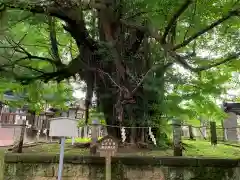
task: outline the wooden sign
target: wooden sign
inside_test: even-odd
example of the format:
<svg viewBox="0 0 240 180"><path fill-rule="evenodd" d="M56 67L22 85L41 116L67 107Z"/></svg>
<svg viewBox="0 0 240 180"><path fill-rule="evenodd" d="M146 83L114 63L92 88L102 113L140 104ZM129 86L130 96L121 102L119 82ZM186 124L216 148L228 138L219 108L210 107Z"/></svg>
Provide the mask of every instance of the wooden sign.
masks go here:
<svg viewBox="0 0 240 180"><path fill-rule="evenodd" d="M109 136L105 136L107 137L104 137L101 141L99 145L99 149L100 155L101 157L105 157L105 163L106 167L104 168L106 168L105 173L106 171L106 180L111 180L111 157L115 155L117 151L118 147L118 142L113 138Z"/></svg>

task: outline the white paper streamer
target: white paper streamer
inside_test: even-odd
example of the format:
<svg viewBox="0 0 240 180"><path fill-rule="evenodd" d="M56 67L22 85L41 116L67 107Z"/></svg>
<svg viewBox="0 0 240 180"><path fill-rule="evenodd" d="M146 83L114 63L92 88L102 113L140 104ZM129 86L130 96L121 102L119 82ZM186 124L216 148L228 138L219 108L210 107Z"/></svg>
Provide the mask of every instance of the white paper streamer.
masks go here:
<svg viewBox="0 0 240 180"><path fill-rule="evenodd" d="M156 140L151 130L151 127L149 127L149 135L151 139L155 146L156 144L157 146Z"/></svg>
<svg viewBox="0 0 240 180"><path fill-rule="evenodd" d="M75 141L75 139L76 138L72 137L72 145L74 145Z"/></svg>
<svg viewBox="0 0 240 180"><path fill-rule="evenodd" d="M27 128L31 128L32 126L33 125L29 124L28 123Z"/></svg>
<svg viewBox="0 0 240 180"><path fill-rule="evenodd" d="M126 134L124 126L123 128L122 126L121 131L122 142L125 142L126 138Z"/></svg>
<svg viewBox="0 0 240 180"><path fill-rule="evenodd" d="M43 132L46 136L47 134L47 129L44 129Z"/></svg>
<svg viewBox="0 0 240 180"><path fill-rule="evenodd" d="M33 125L29 124L29 121L26 121L26 128L31 128L32 126Z"/></svg>
<svg viewBox="0 0 240 180"><path fill-rule="evenodd" d="M43 132L45 135L46 142L48 140L47 131L47 129L44 129Z"/></svg>
<svg viewBox="0 0 240 180"><path fill-rule="evenodd" d="M41 130L38 130L37 135L39 138Z"/></svg>

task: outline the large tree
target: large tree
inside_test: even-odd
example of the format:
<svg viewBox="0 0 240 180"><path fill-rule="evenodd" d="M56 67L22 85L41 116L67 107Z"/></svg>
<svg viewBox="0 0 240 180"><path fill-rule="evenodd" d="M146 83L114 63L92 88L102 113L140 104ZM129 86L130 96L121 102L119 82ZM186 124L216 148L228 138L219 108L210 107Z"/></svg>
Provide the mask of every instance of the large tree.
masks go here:
<svg viewBox="0 0 240 180"><path fill-rule="evenodd" d="M203 95L212 90L208 88L201 89L202 85L206 83L216 91L220 89L214 86L219 79L215 76L223 77L224 75L215 71L228 67L230 71L237 71L237 65L235 60L239 58L239 23L240 9L238 0L220 1L206 0L135 0L130 1L122 0L81 0L72 0L66 1L54 0L42 1L1 0L1 9L2 29L0 34L2 47L1 68L2 75L11 77L24 84L28 84L36 80L60 82L65 79L79 78L87 83L86 103L86 121L88 117L88 110L94 91L96 94L99 107L104 113L108 125L125 125L131 123L134 127L147 122L145 117L152 116L157 113L161 117L164 113L164 99L166 90L175 92L170 100L180 103L178 93L185 97L191 97ZM188 86L173 86L168 84L177 78L177 84L189 82ZM109 134L119 136L115 128L109 128ZM179 65L188 71L179 74ZM153 105L158 103L158 111L154 110ZM227 79L220 78L224 83ZM131 134L137 134L133 130ZM136 140L133 135L132 141ZM206 71L207 75L201 72Z"/></svg>

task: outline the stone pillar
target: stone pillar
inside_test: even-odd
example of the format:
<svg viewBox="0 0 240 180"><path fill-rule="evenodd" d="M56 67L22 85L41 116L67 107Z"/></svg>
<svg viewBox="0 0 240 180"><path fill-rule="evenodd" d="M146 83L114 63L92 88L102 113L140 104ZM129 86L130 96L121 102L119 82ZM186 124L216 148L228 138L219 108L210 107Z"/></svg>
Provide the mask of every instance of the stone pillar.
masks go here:
<svg viewBox="0 0 240 180"><path fill-rule="evenodd" d="M70 118L74 118L75 119L77 115L77 111L78 109L74 107L70 107L72 108L69 108L68 113L68 117Z"/></svg>
<svg viewBox="0 0 240 180"><path fill-rule="evenodd" d="M207 138L207 122L203 120L201 122L201 127L202 125L201 129L201 133L203 134L201 134L204 140L205 139Z"/></svg>
<svg viewBox="0 0 240 180"><path fill-rule="evenodd" d="M227 120L226 118L223 124L225 129L226 135L226 140L231 141L238 141L237 130L237 115L235 113L231 112L229 112L228 115Z"/></svg>
<svg viewBox="0 0 240 180"><path fill-rule="evenodd" d="M98 120L93 120L92 123L91 139L90 154L92 154L92 155L97 153L97 139L98 141L97 132L97 128L99 124Z"/></svg>
<svg viewBox="0 0 240 180"><path fill-rule="evenodd" d="M66 112L61 112L61 117L68 117L68 113Z"/></svg>
<svg viewBox="0 0 240 180"><path fill-rule="evenodd" d="M181 134L182 134L181 129L181 121L176 119L175 119L171 122L173 122L173 136L174 152L174 156L182 156L182 149Z"/></svg>
<svg viewBox="0 0 240 180"><path fill-rule="evenodd" d="M79 127L78 133L78 137L82 138L83 137L82 132L83 127Z"/></svg>
<svg viewBox="0 0 240 180"><path fill-rule="evenodd" d="M84 127L83 138L88 138L88 127L90 126L85 125Z"/></svg>
<svg viewBox="0 0 240 180"><path fill-rule="evenodd" d="M15 117L15 123L13 123L17 126L14 127L14 141L15 143L19 141L19 139L21 132L21 126L23 123L23 118L22 120L21 116L17 115Z"/></svg>

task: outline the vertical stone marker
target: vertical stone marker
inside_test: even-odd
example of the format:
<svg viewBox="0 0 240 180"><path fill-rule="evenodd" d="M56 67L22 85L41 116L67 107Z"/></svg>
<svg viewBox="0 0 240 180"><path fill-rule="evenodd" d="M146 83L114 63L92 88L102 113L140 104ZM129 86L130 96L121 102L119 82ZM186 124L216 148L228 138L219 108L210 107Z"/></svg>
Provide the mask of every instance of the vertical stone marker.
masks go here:
<svg viewBox="0 0 240 180"><path fill-rule="evenodd" d="M98 120L96 119L92 121L91 137L91 141L90 154L94 155L95 154L97 153L97 143L98 137L97 132L97 128L99 124Z"/></svg>
<svg viewBox="0 0 240 180"><path fill-rule="evenodd" d="M174 156L182 156L182 148L181 133L182 133L181 122L179 119L174 119L172 120L173 126L173 136L174 152Z"/></svg>
<svg viewBox="0 0 240 180"><path fill-rule="evenodd" d="M99 148L100 155L101 157L105 157L105 170L106 176L105 174L106 180L111 180L111 158L113 155L114 157L116 153L118 148L118 142L110 136L107 136L103 138L100 143Z"/></svg>

